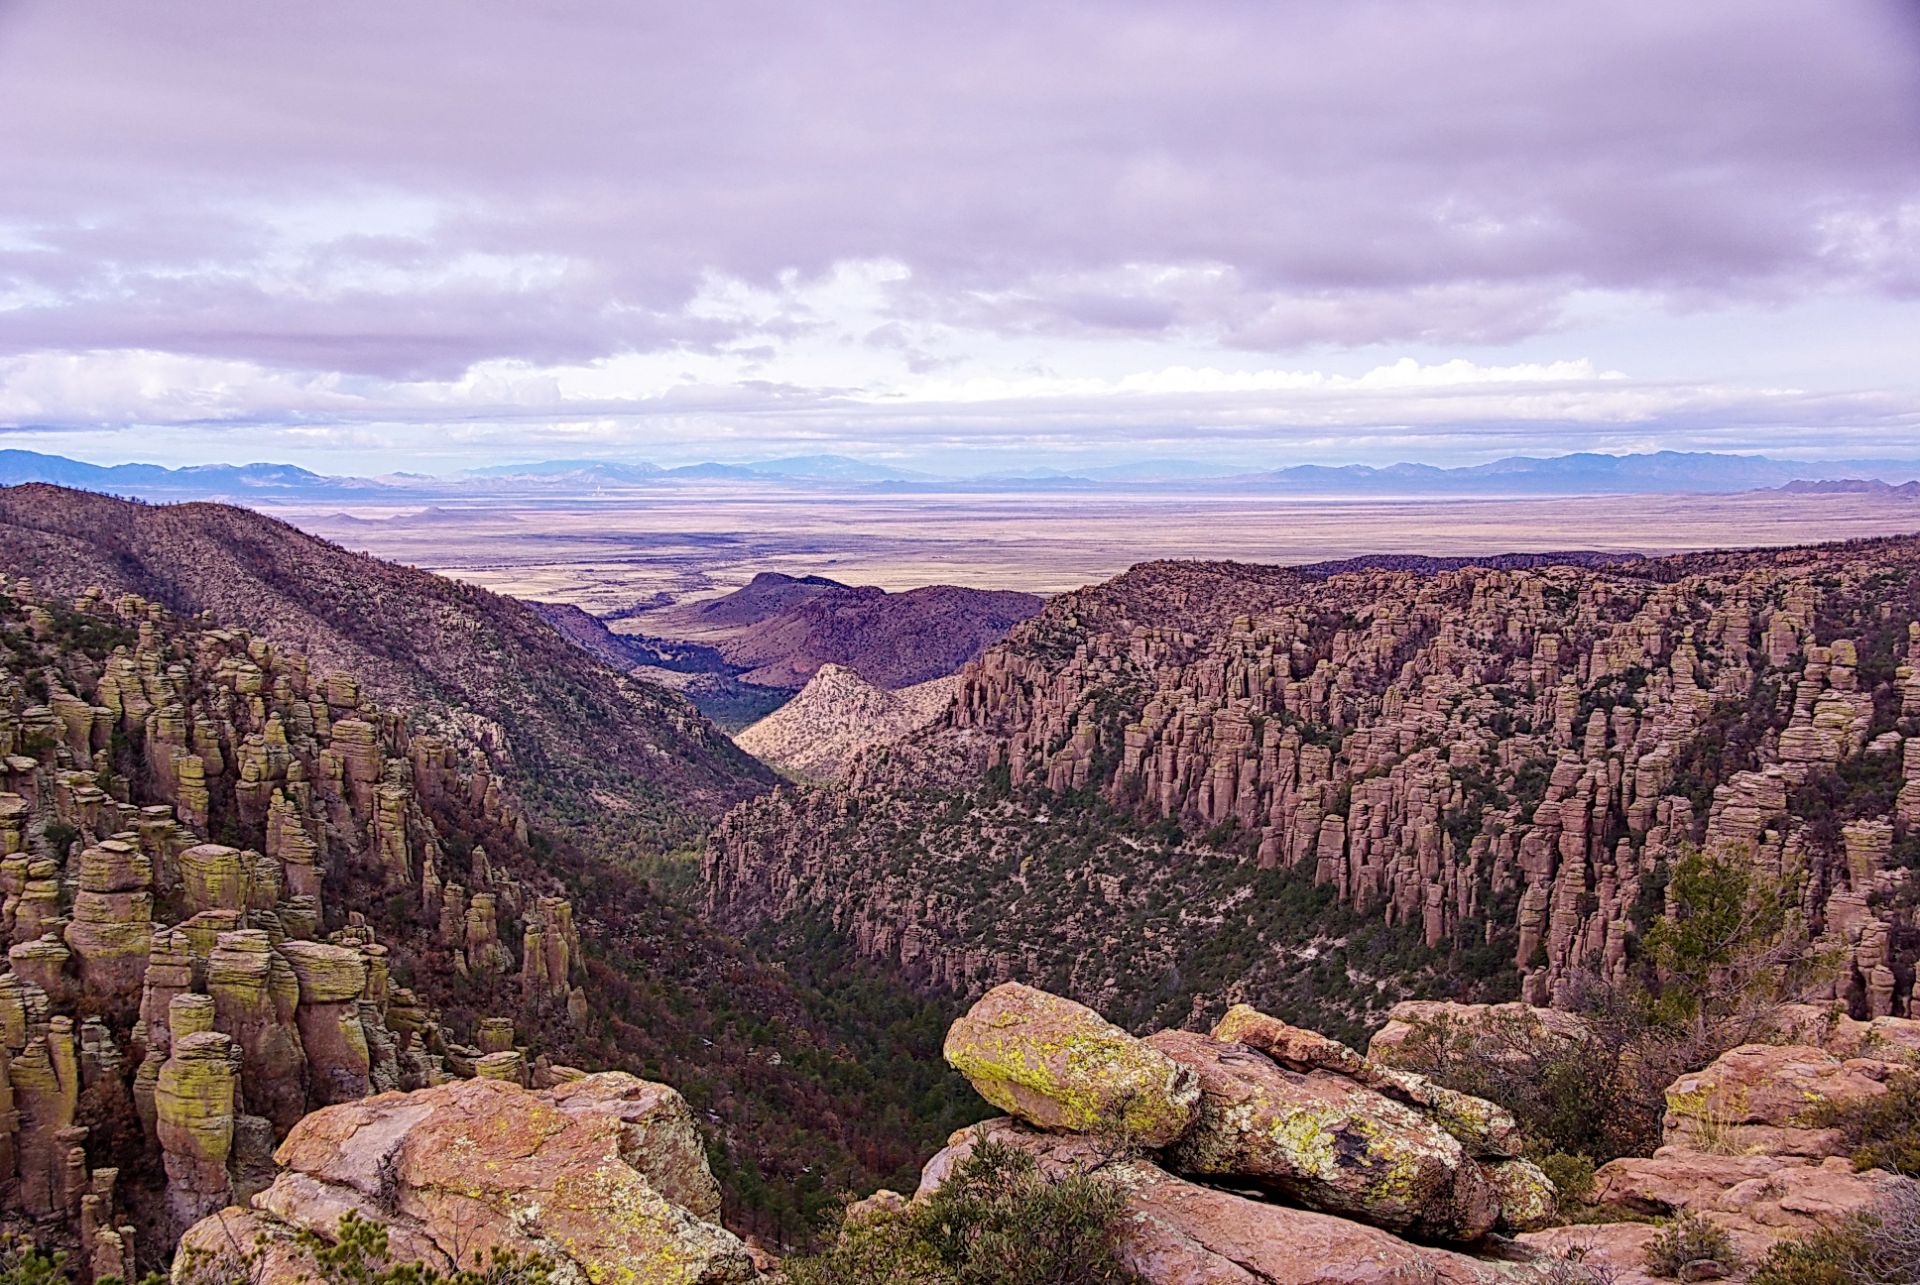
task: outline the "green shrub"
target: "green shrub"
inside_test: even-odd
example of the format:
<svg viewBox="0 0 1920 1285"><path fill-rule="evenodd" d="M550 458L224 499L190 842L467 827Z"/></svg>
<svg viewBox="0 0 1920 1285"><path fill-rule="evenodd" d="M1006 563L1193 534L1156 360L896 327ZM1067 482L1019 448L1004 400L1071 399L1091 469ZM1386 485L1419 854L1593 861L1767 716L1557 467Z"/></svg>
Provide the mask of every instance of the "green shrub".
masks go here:
<svg viewBox="0 0 1920 1285"><path fill-rule="evenodd" d="M1120 1264L1117 1243L1125 1196L1115 1183L1094 1171L1079 1171L1056 1177L1042 1173L1031 1156L998 1142L980 1144L931 1197L900 1209L846 1222L833 1246L821 1254L787 1259L782 1266L792 1285L1127 1285L1138 1280Z"/></svg>
<svg viewBox="0 0 1920 1285"><path fill-rule="evenodd" d="M0 1285L65 1285L68 1279L65 1269L66 1257L64 1253L44 1253L30 1241L10 1235L0 1239Z"/></svg>
<svg viewBox="0 0 1920 1285"><path fill-rule="evenodd" d="M1653 1275L1676 1280L1698 1279L1689 1270L1706 1263L1717 1264L1729 1273L1738 1269L1740 1260L1728 1234L1693 1212L1682 1212L1664 1226L1646 1248L1647 1270Z"/></svg>
<svg viewBox="0 0 1920 1285"><path fill-rule="evenodd" d="M1521 1126L1529 1157L1543 1164L1556 1157L1566 1175L1568 1159L1585 1158L1590 1166L1626 1155L1648 1154L1661 1143L1665 1086L1684 1070L1675 1043L1630 1000L1608 998L1589 1005L1577 1033L1558 1033L1522 1016L1492 1016L1469 1023L1446 1018L1416 1024L1413 1034L1389 1053L1391 1064L1419 1073L1450 1088L1492 1101L1510 1112Z"/></svg>
<svg viewBox="0 0 1920 1285"><path fill-rule="evenodd" d="M1642 942L1645 961L1653 968L1646 1002L1654 1022L1716 1046L1715 1053L1747 1041L1763 1030L1781 1001L1799 998L1811 982L1831 974L1838 961L1810 947L1805 922L1793 908L1799 899L1795 880L1779 881L1757 871L1750 850L1736 844L1710 852L1688 849L1672 867L1665 895L1673 909L1651 925Z"/></svg>
<svg viewBox="0 0 1920 1285"><path fill-rule="evenodd" d="M1541 1156L1537 1163L1552 1183L1561 1203L1587 1204L1592 1196L1595 1184L1596 1166L1589 1156L1556 1151Z"/></svg>
<svg viewBox="0 0 1920 1285"><path fill-rule="evenodd" d="M1909 1183L1882 1196L1870 1210L1850 1218L1839 1226L1778 1243L1756 1268L1749 1285L1909 1285L1920 1280L1920 1184Z"/></svg>
<svg viewBox="0 0 1920 1285"><path fill-rule="evenodd" d="M45 824L43 834L47 848L60 857L64 858L72 843L80 837L81 833L78 828L63 822L55 821Z"/></svg>

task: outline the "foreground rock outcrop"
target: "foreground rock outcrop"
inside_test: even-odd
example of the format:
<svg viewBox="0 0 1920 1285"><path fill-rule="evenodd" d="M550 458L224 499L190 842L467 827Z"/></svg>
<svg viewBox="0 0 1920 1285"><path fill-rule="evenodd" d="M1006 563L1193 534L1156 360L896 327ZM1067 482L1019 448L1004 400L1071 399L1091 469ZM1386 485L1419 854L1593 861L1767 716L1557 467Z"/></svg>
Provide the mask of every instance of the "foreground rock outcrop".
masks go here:
<svg viewBox="0 0 1920 1285"><path fill-rule="evenodd" d="M1652 1155L1617 1158L1598 1168L1589 1201L1638 1219L1536 1229L1517 1237L1521 1244L1554 1253L1574 1253L1607 1269L1617 1285L1653 1285L1648 1252L1662 1231L1655 1221L1691 1213L1725 1234L1742 1262L1756 1264L1783 1238L1817 1233L1877 1207L1908 1180L1882 1170L1856 1168L1842 1130L1819 1123L1814 1107L1842 1108L1884 1095L1893 1076L1920 1072L1920 1020L1886 1017L1858 1022L1829 1006L1785 1005L1776 1010L1767 1032L1781 1042L1743 1044L1668 1085L1661 1143ZM1583 1037L1584 1025L1576 1015L1509 1004L1488 1006L1411 1001L1397 1006L1369 1047L1373 1064L1405 1077L1393 1064L1426 1032L1450 1032L1456 1039L1487 1032L1486 1053L1496 1057L1518 1037L1552 1045Z"/></svg>
<svg viewBox="0 0 1920 1285"><path fill-rule="evenodd" d="M1651 1285L1647 1257L1661 1218L1693 1212L1726 1233L1744 1262L1757 1263L1780 1239L1836 1226L1884 1198L1906 1180L1878 1171L1855 1172L1834 1131L1805 1127L1805 1110L1819 1088L1869 1097L1910 1060L1920 1023L1886 1017L1870 1024L1790 1009L1781 1017L1803 1036L1817 1030L1850 1058L1810 1045L1744 1045L1671 1086L1666 1143L1653 1156L1619 1159L1600 1168L1591 1201L1636 1220L1555 1226L1560 1197L1541 1170L1522 1157L1525 1139L1507 1111L1391 1064L1412 1033L1437 1019L1483 1029L1501 1022L1551 1043L1580 1037L1579 1018L1523 1006L1403 1005L1367 1055L1239 1004L1207 1034L1167 1030L1138 1040L1074 1003L1011 982L991 990L948 1034L948 1058L989 1100L1012 1114L959 1131L925 1169L916 1199L926 1199L978 1147L989 1141L1030 1154L1048 1174L1099 1171L1123 1192L1122 1259L1150 1285L1371 1285L1376 1282L1610 1282ZM1167 1064L1192 1075L1200 1090L1195 1108L1170 1110ZM1122 1127L1123 1112L1144 1098L1158 1104L1153 1133ZM899 1199L883 1192L869 1207L883 1211Z"/></svg>
<svg viewBox="0 0 1920 1285"><path fill-rule="evenodd" d="M386 1226L393 1257L443 1270L488 1262L495 1249L544 1257L588 1281L656 1285L734 1285L756 1279L755 1260L745 1244L716 1224L721 1199L688 1107L676 1091L619 1072L581 1077L536 1093L499 1080L477 1079L406 1093L391 1093L319 1111L297 1125L276 1153L282 1172L249 1206L227 1209L192 1227L182 1242L186 1251L215 1259L256 1248L263 1254L257 1285L293 1285L315 1279L312 1258L297 1239L302 1231L329 1241L348 1212Z"/></svg>
<svg viewBox="0 0 1920 1285"><path fill-rule="evenodd" d="M1034 1128L1157 1151L1168 1170L1194 1178L1265 1191L1290 1202L1408 1235L1472 1243L1494 1229L1531 1226L1552 1210L1553 1190L1542 1173L1517 1157L1513 1125L1498 1108L1373 1064L1334 1042L1241 1005L1210 1035L1168 1030L1139 1041L1076 1003L1010 982L992 990L951 1026L946 1057L986 1099Z"/></svg>
<svg viewBox="0 0 1920 1285"><path fill-rule="evenodd" d="M1121 1260L1150 1285L1404 1285L1408 1282L1432 1282L1436 1285L1495 1285L1500 1282L1545 1284L1545 1277L1525 1265L1496 1262L1409 1242L1386 1231L1339 1217L1251 1199L1180 1177L1147 1157L1116 1158L1095 1139L1042 1132L1005 1118L962 1129L926 1167L918 1195L929 1195L978 1145L991 1140L1031 1154L1044 1171L1055 1176L1094 1168L1126 1192L1126 1214L1121 1227Z"/></svg>

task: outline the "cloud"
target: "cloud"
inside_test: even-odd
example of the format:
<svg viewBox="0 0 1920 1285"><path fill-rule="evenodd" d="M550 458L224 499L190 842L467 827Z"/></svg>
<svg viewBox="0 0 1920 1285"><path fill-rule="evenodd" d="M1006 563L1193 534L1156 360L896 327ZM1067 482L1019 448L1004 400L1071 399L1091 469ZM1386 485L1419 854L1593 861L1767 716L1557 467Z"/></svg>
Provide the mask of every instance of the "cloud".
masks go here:
<svg viewBox="0 0 1920 1285"><path fill-rule="evenodd" d="M694 402L756 416L847 415L878 430L884 407L967 421L981 405L1026 415L1024 394L924 403L913 389L1001 380L1040 366L1085 385L1213 367L1232 379L1335 368L1328 354L1471 350L1488 366L1539 364L1543 340L1573 353L1591 299L1621 300L1648 316L1762 314L1806 297L1920 298L1920 41L1899 0L1626 0L1603 7L1519 0L1305 0L1268 4L901 5L890 0L637 7L617 0L353 0L269 10L250 0L159 6L139 0L17 0L0 8L0 356L0 409L19 423L173 423L510 414L532 388L639 380L560 399L631 415ZM1305 411L1242 386L1037 397L1045 414L1110 414L1116 398L1284 426ZM1574 381L1579 394L1502 393L1519 417L1667 414ZM1694 387L1717 386L1713 327L1704 323Z"/></svg>
<svg viewBox="0 0 1920 1285"><path fill-rule="evenodd" d="M1376 456L1389 449L1458 458L1552 445L1560 449L1639 449L1649 445L1869 453L1886 441L1920 441L1920 405L1908 397L1649 381L1581 359L1501 366L1402 359L1353 375L1284 367L1241 372L1188 366L1143 370L1109 380L1045 375L956 379L938 372L887 394L749 378L718 382L666 378L647 388L598 366L554 370L507 362L478 365L457 379L401 383L304 374L240 362L153 352L27 355L0 361L0 417L56 436L157 426L246 448L395 450L525 451L530 441L578 443L672 459L805 448L877 453L968 446L980 449L1270 454L1275 451Z"/></svg>

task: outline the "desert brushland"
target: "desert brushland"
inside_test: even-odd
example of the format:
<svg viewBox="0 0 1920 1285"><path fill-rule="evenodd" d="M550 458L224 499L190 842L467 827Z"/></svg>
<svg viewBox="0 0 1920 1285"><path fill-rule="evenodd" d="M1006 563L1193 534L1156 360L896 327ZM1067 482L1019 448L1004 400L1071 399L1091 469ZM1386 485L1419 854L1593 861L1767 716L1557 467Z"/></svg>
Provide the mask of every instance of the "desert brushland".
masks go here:
<svg viewBox="0 0 1920 1285"><path fill-rule="evenodd" d="M338 544L520 597L573 603L601 615L643 604L691 601L733 590L763 570L818 575L898 591L938 582L1053 594L1108 578L1143 560L1182 558L1293 564L1377 553L1447 556L1582 549L1660 554L1713 548L1812 543L1920 531L1920 502L1869 494L1795 495L1772 491L1723 496L1671 495L1466 499L1456 498L1352 499L1164 494L877 494L714 487L660 494L582 495L534 501L481 499L424 506L276 507L269 511Z"/></svg>

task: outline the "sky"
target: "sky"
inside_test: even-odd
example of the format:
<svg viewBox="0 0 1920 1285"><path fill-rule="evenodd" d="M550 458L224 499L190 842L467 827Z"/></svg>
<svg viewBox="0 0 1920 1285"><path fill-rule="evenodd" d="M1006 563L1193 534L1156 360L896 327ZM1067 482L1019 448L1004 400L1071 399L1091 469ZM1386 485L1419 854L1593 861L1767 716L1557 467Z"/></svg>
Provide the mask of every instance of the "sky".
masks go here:
<svg viewBox="0 0 1920 1285"><path fill-rule="evenodd" d="M926 468L1037 466L1174 456L1248 464L1458 462L1572 450L1715 449L1803 457L1920 456L1920 0L1187 0L633 4L633 0L0 0L0 443L111 463L285 460L344 474L575 457L682 461L836 452Z"/></svg>

